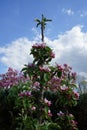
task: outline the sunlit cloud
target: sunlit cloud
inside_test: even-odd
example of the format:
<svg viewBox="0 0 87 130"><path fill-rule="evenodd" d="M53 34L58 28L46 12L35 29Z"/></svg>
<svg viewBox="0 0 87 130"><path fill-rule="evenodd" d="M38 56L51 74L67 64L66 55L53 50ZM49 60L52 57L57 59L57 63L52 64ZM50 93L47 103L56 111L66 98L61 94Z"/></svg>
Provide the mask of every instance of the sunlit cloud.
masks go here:
<svg viewBox="0 0 87 130"><path fill-rule="evenodd" d="M0 57L0 61L6 65L8 68L10 66L17 69L21 69L25 63L28 63L28 61L32 61L32 58L29 54L30 54L30 50L33 43L34 45L34 41L30 41L26 38L21 38L17 39L16 41L14 41L7 46L2 48L0 48L0 53L1 53L4 55ZM27 56L29 55L29 57Z"/></svg>

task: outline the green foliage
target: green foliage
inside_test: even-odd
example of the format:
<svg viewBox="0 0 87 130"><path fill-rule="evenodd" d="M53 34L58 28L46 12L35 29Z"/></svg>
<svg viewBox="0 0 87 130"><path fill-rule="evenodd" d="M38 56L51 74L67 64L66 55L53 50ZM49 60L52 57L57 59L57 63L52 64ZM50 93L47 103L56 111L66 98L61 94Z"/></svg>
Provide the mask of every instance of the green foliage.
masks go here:
<svg viewBox="0 0 87 130"><path fill-rule="evenodd" d="M35 64L40 65L48 64L52 59L52 49L49 47L45 45L47 44L42 43L41 45L39 44L34 45L31 50L31 53L29 54L32 54L34 58L34 59L33 63L37 63Z"/></svg>
<svg viewBox="0 0 87 130"><path fill-rule="evenodd" d="M16 88L12 87L13 88L9 89L0 88L0 130L4 130L2 129L7 130L11 130L11 129L15 130L15 126L17 122L16 123L16 118L19 111L19 107L18 109L15 108L14 110L15 105L15 101L16 101L18 94L17 96L18 90Z"/></svg>
<svg viewBox="0 0 87 130"><path fill-rule="evenodd" d="M48 130L61 130L61 127L55 123L50 123L48 126Z"/></svg>

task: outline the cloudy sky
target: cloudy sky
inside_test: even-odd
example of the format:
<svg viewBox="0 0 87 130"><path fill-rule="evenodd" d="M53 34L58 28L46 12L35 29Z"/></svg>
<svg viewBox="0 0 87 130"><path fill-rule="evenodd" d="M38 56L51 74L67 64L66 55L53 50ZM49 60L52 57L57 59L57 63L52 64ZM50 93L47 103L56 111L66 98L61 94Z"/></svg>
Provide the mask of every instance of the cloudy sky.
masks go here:
<svg viewBox="0 0 87 130"><path fill-rule="evenodd" d="M56 63L62 64L66 63L72 67L74 71L78 73L87 74L87 0L0 0L0 73L4 73L8 68L8 67L12 67L16 69L21 70L22 67L29 62L32 62L33 58L32 57L29 53L31 48L33 44L37 42L41 42L40 32L40 28L36 28L36 24L34 20L36 18L42 19L41 18L42 13L47 18L52 19L52 22L49 22L46 27L45 34L45 42L52 48L55 53L55 58L52 63L58 62Z"/></svg>

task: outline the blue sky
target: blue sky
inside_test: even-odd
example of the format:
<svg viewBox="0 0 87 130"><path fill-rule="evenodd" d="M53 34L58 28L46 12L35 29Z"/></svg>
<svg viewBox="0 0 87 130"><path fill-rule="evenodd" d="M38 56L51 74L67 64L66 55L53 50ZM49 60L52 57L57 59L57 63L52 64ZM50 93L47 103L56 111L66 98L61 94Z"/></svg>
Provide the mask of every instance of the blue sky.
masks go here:
<svg viewBox="0 0 87 130"><path fill-rule="evenodd" d="M42 19L40 18L43 13L45 17L48 18L52 19L52 22L48 23L45 32L45 42L54 49L56 56L55 60L52 62L57 62L60 64L66 63L73 67L75 71L83 74L87 74L87 66L86 68L87 60L87 0L0 0L0 73L2 73L6 71L9 66L10 66L16 69L21 69L25 63L32 61L32 57L29 55L29 51L32 45L38 41L40 41L40 28L36 28L36 24L34 20L36 18Z"/></svg>

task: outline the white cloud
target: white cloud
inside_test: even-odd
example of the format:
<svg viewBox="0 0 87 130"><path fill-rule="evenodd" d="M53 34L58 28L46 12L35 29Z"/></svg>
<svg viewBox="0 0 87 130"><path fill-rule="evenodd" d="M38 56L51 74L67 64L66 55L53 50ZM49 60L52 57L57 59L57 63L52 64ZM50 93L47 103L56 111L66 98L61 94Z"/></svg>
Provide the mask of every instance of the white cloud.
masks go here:
<svg viewBox="0 0 87 130"><path fill-rule="evenodd" d="M82 71L87 72L87 66L86 68L87 60L87 33L83 33L82 31L82 27L80 26L76 26L71 29L72 30L67 31L64 35L60 35L58 39L58 41L62 46L63 47L60 58L59 57L59 62L63 62L64 64L64 62L68 63L72 66L73 66L75 70L80 71Z"/></svg>
<svg viewBox="0 0 87 130"><path fill-rule="evenodd" d="M28 63L28 61L32 61L32 57L29 55L31 46L32 46L33 43L34 45L34 41L30 41L26 38L21 38L17 39L17 40L12 42L12 43L5 47L1 48L0 49L0 53L3 53L3 55L4 56L0 57L2 64L3 62L6 66L7 65L8 68L10 66L17 69L21 69L25 63Z"/></svg>
<svg viewBox="0 0 87 130"><path fill-rule="evenodd" d="M83 77L83 75L86 80L87 78L87 73L83 72L81 72L80 71L79 76Z"/></svg>
<svg viewBox="0 0 87 130"><path fill-rule="evenodd" d="M70 10L72 9L67 9L63 8L62 11L64 13L70 16L74 14L74 11Z"/></svg>
<svg viewBox="0 0 87 130"><path fill-rule="evenodd" d="M73 27L72 29L67 31L63 34L62 35L58 35L58 37L57 39L51 40L49 38L45 37L45 42L54 50L56 58L55 56L55 59L53 61L54 64L56 62L60 64L66 63L70 65L76 72L80 72L80 73L84 72L87 73L87 33L82 31L82 26L78 26L80 25ZM31 41L29 39L25 38L20 38L15 41L14 41L7 46L5 47L0 47L0 52L1 56L0 57L0 61L6 65L8 67L10 66L17 69L20 69L24 66L22 65L29 63L27 62L32 62L33 59L31 55L28 54L30 54L30 50L33 44L37 42L35 40Z"/></svg>

